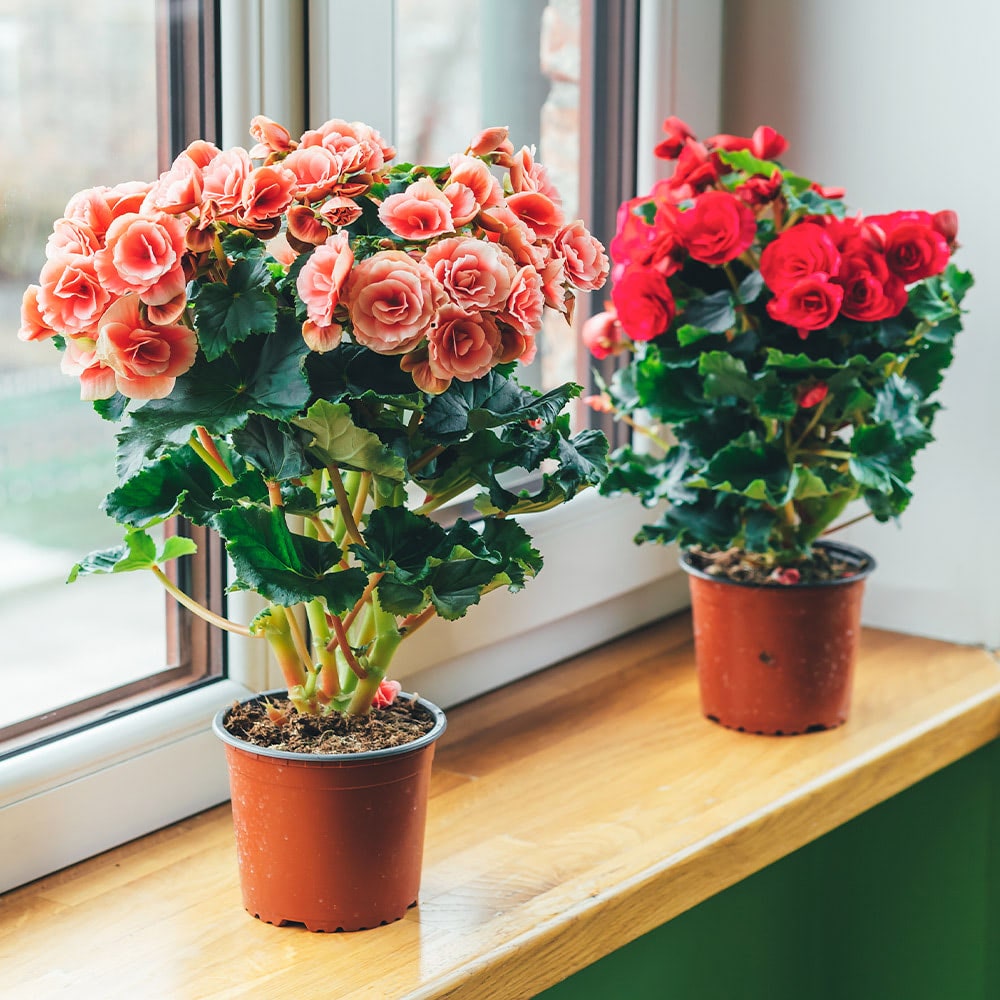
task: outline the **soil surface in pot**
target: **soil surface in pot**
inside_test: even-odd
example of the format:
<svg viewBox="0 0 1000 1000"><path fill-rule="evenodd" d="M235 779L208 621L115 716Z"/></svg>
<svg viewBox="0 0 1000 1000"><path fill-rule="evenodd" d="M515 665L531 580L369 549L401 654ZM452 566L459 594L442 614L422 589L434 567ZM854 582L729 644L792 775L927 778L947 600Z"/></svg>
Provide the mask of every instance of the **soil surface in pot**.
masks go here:
<svg viewBox="0 0 1000 1000"><path fill-rule="evenodd" d="M434 725L434 717L418 703L402 700L362 716L346 716L336 712L326 716L312 716L297 712L286 698L273 698L267 704L257 701L234 705L225 717L224 726L231 735L257 746L298 753L357 753L400 746L412 742L431 730Z"/></svg>
<svg viewBox="0 0 1000 1000"><path fill-rule="evenodd" d="M757 554L738 549L710 552L694 547L686 551L691 565L710 575L742 583L787 585L814 583L856 576L863 569L856 562L846 560L820 547L814 548L810 559L778 566L761 564Z"/></svg>

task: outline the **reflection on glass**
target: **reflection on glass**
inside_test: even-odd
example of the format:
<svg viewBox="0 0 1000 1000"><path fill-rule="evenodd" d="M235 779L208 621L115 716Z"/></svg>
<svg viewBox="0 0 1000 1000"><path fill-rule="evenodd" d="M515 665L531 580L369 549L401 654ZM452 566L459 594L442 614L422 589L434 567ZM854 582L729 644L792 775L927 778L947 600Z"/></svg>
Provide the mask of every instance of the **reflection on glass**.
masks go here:
<svg viewBox="0 0 1000 1000"><path fill-rule="evenodd" d="M4 109L4 139L0 146L0 680L5 696L0 705L0 726L92 695L163 668L165 656L164 593L150 573L148 581L135 575L63 584L70 566L88 550L120 543L120 530L97 509L102 496L115 485L113 461L115 425L103 421L80 400L76 379L60 374L56 349L49 344L22 344L16 337L22 292L38 276L48 233L70 197L80 189L157 176L155 0L92 0L84 5L63 0L0 0L0 104Z"/></svg>
<svg viewBox="0 0 1000 1000"><path fill-rule="evenodd" d="M571 219L579 215L581 47L581 0L490 0L397 0L397 111L396 144L402 156L420 163L443 163L452 151L463 148L478 131L489 125L508 125L515 146L533 146L562 196L565 214ZM545 389L576 377L577 333L559 316L549 315L542 331L539 370L530 373L531 380Z"/></svg>

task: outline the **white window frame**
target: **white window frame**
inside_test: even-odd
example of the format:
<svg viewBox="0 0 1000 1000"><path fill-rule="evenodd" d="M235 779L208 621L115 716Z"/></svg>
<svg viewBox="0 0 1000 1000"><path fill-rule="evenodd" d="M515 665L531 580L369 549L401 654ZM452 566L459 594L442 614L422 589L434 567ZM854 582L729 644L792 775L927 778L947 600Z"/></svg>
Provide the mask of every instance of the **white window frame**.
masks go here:
<svg viewBox="0 0 1000 1000"><path fill-rule="evenodd" d="M0 892L227 800L229 793L223 751L209 729L214 712L235 700L281 682L264 655L266 644L230 638L229 677L108 720L0 762L0 841L17 848L0 853ZM525 520L546 562L544 572L519 595L491 594L460 623L433 622L403 646L393 675L446 708L681 609L687 604L687 587L674 547L636 546L630 539L653 514L631 497L608 500L591 491L569 505ZM314 108L324 116L392 121L392 86L380 93L370 82L391 80L391 45L378 56L371 46L371 23L391 24L391 0L368 0L364 8L366 45L336 45L336 38L352 38L352 5L338 0L308 0L309 41L302 40L302 5L249 0L221 0L223 144L246 144L242 130L254 114L264 113L294 128L305 127L302 89L289 84L289 68L303 68L303 45L309 44L309 84ZM662 80L700 78L708 89L719 87L719 45L710 40L719 35L721 0L643 0L640 135L655 135L664 114ZM337 93L351 79L366 79L366 86ZM676 43L680 30L699 40L690 46ZM238 618L243 610L233 595L229 612ZM663 54L674 53L678 64L672 72ZM336 73L323 55L336 51ZM375 58L386 60L386 73L376 71ZM346 62L358 59L356 73Z"/></svg>

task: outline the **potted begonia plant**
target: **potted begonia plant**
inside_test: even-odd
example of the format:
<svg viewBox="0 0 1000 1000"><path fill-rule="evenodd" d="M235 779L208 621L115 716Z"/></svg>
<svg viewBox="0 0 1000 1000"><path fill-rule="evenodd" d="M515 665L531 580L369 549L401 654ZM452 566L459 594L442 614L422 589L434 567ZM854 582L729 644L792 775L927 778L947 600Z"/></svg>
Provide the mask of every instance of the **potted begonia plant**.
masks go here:
<svg viewBox="0 0 1000 1000"><path fill-rule="evenodd" d="M847 718L864 580L874 567L872 556L824 536L854 518L849 506L859 500L880 522L898 518L910 501L915 454L932 440L935 399L962 323L961 302L973 279L951 262L959 223L953 212L900 211L877 215L847 214L841 190L813 183L780 163L788 142L772 128L760 126L751 137L717 135L701 143L683 121L670 117L656 155L675 164L671 177L621 206L612 245L612 301L585 325L583 337L597 359L621 352L627 359L591 403L632 424L639 436L614 453L605 492L632 492L650 506L667 501L660 517L643 528L636 541L678 542L691 585L696 651L703 712L726 726L761 733L794 733L837 726Z"/></svg>
<svg viewBox="0 0 1000 1000"><path fill-rule="evenodd" d="M150 570L187 609L232 633L269 642L287 687L219 713L214 728L226 745L245 906L268 923L300 922L315 930L358 929L397 919L417 900L430 760L445 723L442 711L386 678L395 651L430 618L459 619L491 589L518 590L541 569L542 559L515 515L552 508L602 480L608 443L598 431L571 432L566 406L580 389L571 383L542 393L519 385L513 370L533 358L545 308L571 317L575 291L601 286L610 266L603 248L579 221L565 219L558 194L530 149L515 151L505 128L487 129L441 167L394 163L394 151L370 125L333 119L294 140L285 127L261 116L250 124L255 147L224 150L197 140L156 181L90 189L74 196L52 231L39 281L23 296L21 340L55 342L67 371L103 418L122 422L117 451L118 486L104 499L105 511L126 529L123 545L82 558L70 576ZM247 624L213 614L178 589L166 564L193 551L195 543L174 533L158 543L153 528L177 515L219 532L236 572L229 589L254 591L265 607ZM478 513L474 519L434 520L431 514L466 494ZM530 487L512 488L510 474L535 473Z"/></svg>

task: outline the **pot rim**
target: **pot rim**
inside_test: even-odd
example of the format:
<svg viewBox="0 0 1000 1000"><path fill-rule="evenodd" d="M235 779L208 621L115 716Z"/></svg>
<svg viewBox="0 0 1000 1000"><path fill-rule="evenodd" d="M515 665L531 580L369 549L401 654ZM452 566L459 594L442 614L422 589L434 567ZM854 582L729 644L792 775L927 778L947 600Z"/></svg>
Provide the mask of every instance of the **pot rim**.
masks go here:
<svg viewBox="0 0 1000 1000"><path fill-rule="evenodd" d="M213 733L225 744L241 751L276 759L309 763L330 763L345 764L366 762L396 757L422 750L440 737L448 726L444 711L432 702L415 694L401 691L397 698L415 700L431 714L435 723L429 731L411 742L397 746L353 753L342 752L326 753L312 753L296 752L259 746L228 733L223 723L232 706L225 706L215 714L212 724ZM237 703L241 705L271 697L287 697L287 689L273 689L250 696Z"/></svg>
<svg viewBox="0 0 1000 1000"><path fill-rule="evenodd" d="M682 551L679 562L682 569L691 576L714 583L753 589L771 589L788 590L807 589L844 586L864 581L877 567L877 562L871 554L864 550L844 542L830 541L817 541L814 546L823 548L857 566L858 570L853 576L791 584L733 580L726 577L711 574L691 564L687 550Z"/></svg>

